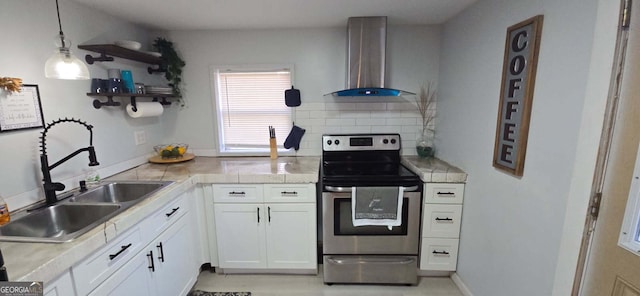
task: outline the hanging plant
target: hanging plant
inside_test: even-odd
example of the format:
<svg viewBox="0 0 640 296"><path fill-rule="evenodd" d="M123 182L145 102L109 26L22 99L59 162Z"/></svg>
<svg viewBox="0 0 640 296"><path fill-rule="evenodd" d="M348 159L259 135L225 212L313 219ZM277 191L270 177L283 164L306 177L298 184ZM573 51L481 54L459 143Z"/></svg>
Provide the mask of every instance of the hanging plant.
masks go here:
<svg viewBox="0 0 640 296"><path fill-rule="evenodd" d="M166 38L159 37L154 40L153 47L161 53L162 67L166 68L165 77L170 83L169 84L173 89L174 94L182 99L181 85L182 81L182 69L185 65L185 62L180 57L176 51L172 42L165 39Z"/></svg>

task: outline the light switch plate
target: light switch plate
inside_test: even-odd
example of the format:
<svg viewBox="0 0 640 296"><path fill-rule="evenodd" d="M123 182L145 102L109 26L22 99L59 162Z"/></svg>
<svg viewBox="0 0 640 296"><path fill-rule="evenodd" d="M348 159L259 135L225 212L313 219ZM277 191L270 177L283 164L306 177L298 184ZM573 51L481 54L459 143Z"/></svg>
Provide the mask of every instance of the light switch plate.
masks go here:
<svg viewBox="0 0 640 296"><path fill-rule="evenodd" d="M147 143L147 141L146 132L143 130L139 131L135 131L134 133L135 143L137 145L142 145Z"/></svg>

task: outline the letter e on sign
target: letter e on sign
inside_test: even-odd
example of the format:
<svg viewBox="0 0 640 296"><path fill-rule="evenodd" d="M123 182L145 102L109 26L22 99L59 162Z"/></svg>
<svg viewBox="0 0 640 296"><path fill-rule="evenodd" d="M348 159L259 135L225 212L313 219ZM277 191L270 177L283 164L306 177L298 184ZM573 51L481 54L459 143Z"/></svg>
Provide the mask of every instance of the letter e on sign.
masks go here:
<svg viewBox="0 0 640 296"><path fill-rule="evenodd" d="M532 104L538 56L542 31L543 15L538 15L507 28L499 104L494 147L493 167L516 176L523 176Z"/></svg>

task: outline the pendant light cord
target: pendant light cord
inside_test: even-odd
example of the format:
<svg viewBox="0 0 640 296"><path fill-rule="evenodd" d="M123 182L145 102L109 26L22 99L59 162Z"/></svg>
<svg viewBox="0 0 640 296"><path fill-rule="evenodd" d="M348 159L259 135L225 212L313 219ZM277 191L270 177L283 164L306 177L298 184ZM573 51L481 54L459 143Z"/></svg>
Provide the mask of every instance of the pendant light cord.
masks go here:
<svg viewBox="0 0 640 296"><path fill-rule="evenodd" d="M57 15L59 26L59 33L61 41L61 44L63 48L67 48L66 47L64 40L64 35L62 29L61 20L60 16L58 0L56 0L56 5Z"/></svg>

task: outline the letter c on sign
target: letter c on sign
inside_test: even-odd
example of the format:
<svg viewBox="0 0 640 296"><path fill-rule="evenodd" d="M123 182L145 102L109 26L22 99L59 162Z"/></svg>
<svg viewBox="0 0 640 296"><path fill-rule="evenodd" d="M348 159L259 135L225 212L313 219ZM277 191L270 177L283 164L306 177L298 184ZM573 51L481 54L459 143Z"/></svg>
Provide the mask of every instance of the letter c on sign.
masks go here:
<svg viewBox="0 0 640 296"><path fill-rule="evenodd" d="M527 38L527 32L523 30L517 33L516 34L512 40L512 49L514 52L518 52L524 50L527 46L528 43L526 39L522 41L520 40L523 38Z"/></svg>

